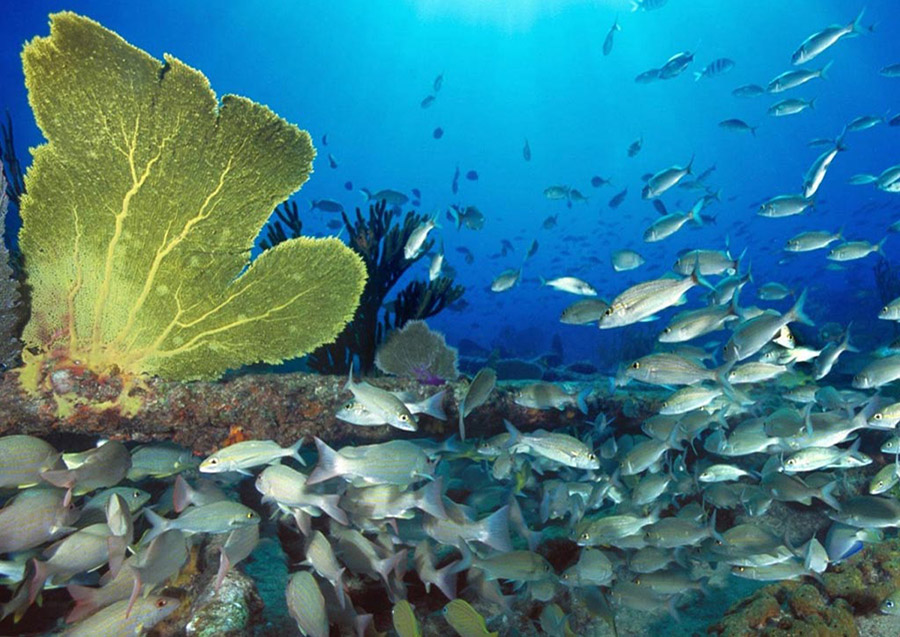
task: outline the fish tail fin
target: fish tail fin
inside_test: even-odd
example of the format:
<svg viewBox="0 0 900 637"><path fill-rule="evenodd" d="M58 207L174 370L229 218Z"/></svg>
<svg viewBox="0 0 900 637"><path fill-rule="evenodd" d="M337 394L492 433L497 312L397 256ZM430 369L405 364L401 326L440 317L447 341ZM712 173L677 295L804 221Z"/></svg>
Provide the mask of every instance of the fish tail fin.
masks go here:
<svg viewBox="0 0 900 637"><path fill-rule="evenodd" d="M328 494L322 496L322 500L317 503L318 508L319 508L335 521L343 525L348 526L349 522L347 515L339 506L341 496L336 494Z"/></svg>
<svg viewBox="0 0 900 637"><path fill-rule="evenodd" d="M416 492L416 505L418 509L438 519L447 519L447 514L443 502L443 477L439 477L430 482Z"/></svg>
<svg viewBox="0 0 900 637"><path fill-rule="evenodd" d="M592 389L590 388L586 388L577 394L575 398L578 409L587 416L588 412L587 398L591 395Z"/></svg>
<svg viewBox="0 0 900 637"><path fill-rule="evenodd" d="M446 390L442 390L427 399L423 406L422 413L439 420L445 421L447 420L447 416L443 408L443 401L446 394Z"/></svg>
<svg viewBox="0 0 900 637"><path fill-rule="evenodd" d="M372 198L372 194L370 190L366 188L360 188L359 191L364 195L367 200L371 200Z"/></svg>
<svg viewBox="0 0 900 637"><path fill-rule="evenodd" d="M690 210L689 215L690 218L696 225L701 226L703 225L703 220L701 214L701 209L696 206Z"/></svg>
<svg viewBox="0 0 900 637"><path fill-rule="evenodd" d="M351 360L348 373L348 379L343 389L345 391L352 391L353 385L354 385L353 378L354 361Z"/></svg>
<svg viewBox="0 0 900 637"><path fill-rule="evenodd" d="M33 571L30 578L26 580L28 588L28 594L26 608L33 603L43 588L46 581L50 575L46 561L41 561L36 558L32 560L33 566Z"/></svg>
<svg viewBox="0 0 900 637"><path fill-rule="evenodd" d="M151 509L145 507L144 512L144 518L151 524L151 528L146 532L144 537L142 540L143 543L148 543L169 529L170 521L167 519L161 516Z"/></svg>
<svg viewBox="0 0 900 637"><path fill-rule="evenodd" d="M136 568L133 568L134 574L134 580L125 615L126 620L128 618L138 597L143 585L140 570Z"/></svg>
<svg viewBox="0 0 900 637"><path fill-rule="evenodd" d="M312 485L330 479L339 475L341 470L340 464L340 457L336 451L319 438L315 437L315 442L319 456L317 465L310 474L307 479L307 484Z"/></svg>
<svg viewBox="0 0 900 637"><path fill-rule="evenodd" d="M817 75L822 79L827 80L829 79L828 73L833 65L834 60L831 60L822 67Z"/></svg>
<svg viewBox="0 0 900 637"><path fill-rule="evenodd" d="M465 441L465 435L464 412L464 404L459 406L459 434L461 442Z"/></svg>
<svg viewBox="0 0 900 637"><path fill-rule="evenodd" d="M832 508L836 510L840 510L840 504L833 495L840 481L835 480L825 485L819 490L818 497Z"/></svg>
<svg viewBox="0 0 900 637"><path fill-rule="evenodd" d="M818 98L814 97L809 100L808 104L810 109L815 110L815 103Z"/></svg>
<svg viewBox="0 0 900 637"><path fill-rule="evenodd" d="M842 344L844 351L849 352L857 353L861 350L854 346L850 343L850 337L851 329L853 322L851 321L846 327L844 335Z"/></svg>
<svg viewBox="0 0 900 637"><path fill-rule="evenodd" d="M117 575L124 561L128 547L128 539L124 536L109 536L107 539L109 571L113 578Z"/></svg>
<svg viewBox="0 0 900 637"><path fill-rule="evenodd" d="M225 578L225 577L231 568L231 563L226 551L223 548L220 552L220 559L219 566L214 583L214 590L217 594Z"/></svg>
<svg viewBox="0 0 900 637"><path fill-rule="evenodd" d="M98 608L96 597L97 591L101 589L92 587L72 584L66 587L66 590L75 602L75 605L66 617L66 623L74 623L94 613Z"/></svg>
<svg viewBox="0 0 900 637"><path fill-rule="evenodd" d="M375 569L389 587L390 588L389 576L394 572L399 564L407 558L408 549L404 549L384 559L375 564Z"/></svg>
<svg viewBox="0 0 900 637"><path fill-rule="evenodd" d="M790 317L789 322L799 322L813 327L816 324L804 313L804 306L806 299L807 289L804 289L793 306L788 313Z"/></svg>
<svg viewBox="0 0 900 637"><path fill-rule="evenodd" d="M858 35L864 33L865 30L861 22L866 9L865 5L856 17L848 26L851 30L851 34Z"/></svg>
<svg viewBox="0 0 900 637"><path fill-rule="evenodd" d="M640 3L635 0L631 0L631 12L635 12L639 10L640 8Z"/></svg>
<svg viewBox="0 0 900 637"><path fill-rule="evenodd" d="M297 460L301 465L306 466L306 461L301 457L300 453L304 440L303 436L290 447L290 456Z"/></svg>
<svg viewBox="0 0 900 637"><path fill-rule="evenodd" d="M756 137L756 130L757 130L759 126L758 125L756 126L752 126L750 127L751 135L755 137Z"/></svg>
<svg viewBox="0 0 900 637"><path fill-rule="evenodd" d="M448 599L452 600L456 598L457 580L457 572L456 567L459 562L453 562L440 569L435 569L433 582L438 588Z"/></svg>
<svg viewBox="0 0 900 637"><path fill-rule="evenodd" d="M194 494L194 490L182 475L180 474L176 477L173 489L173 508L176 513L180 513L190 505L193 499Z"/></svg>
<svg viewBox="0 0 900 637"><path fill-rule="evenodd" d="M840 241L844 239L845 226L842 225L839 229L836 236L836 241Z"/></svg>
<svg viewBox="0 0 900 637"><path fill-rule="evenodd" d="M478 539L485 544L496 550L503 552L510 552L512 548L509 535L509 505L506 505L480 522L481 530Z"/></svg>
<svg viewBox="0 0 900 637"><path fill-rule="evenodd" d="M692 169L693 163L695 159L695 154L692 154L691 158L685 170L687 174L693 174Z"/></svg>
<svg viewBox="0 0 900 637"><path fill-rule="evenodd" d="M701 71L695 71L694 74L694 81L696 82L700 80L703 76L705 74Z"/></svg>
<svg viewBox="0 0 900 637"><path fill-rule="evenodd" d="M504 424L507 431L510 435L510 439L507 448L511 448L517 444L521 441L522 435L521 431L516 428L509 420L504 419Z"/></svg>
<svg viewBox="0 0 900 637"><path fill-rule="evenodd" d="M883 247L888 237L888 235L887 235L875 245L875 251L883 257L885 256L885 254L883 250Z"/></svg>
<svg viewBox="0 0 900 637"><path fill-rule="evenodd" d="M66 469L59 470L54 470L44 471L40 474L43 479L53 485L60 488L71 489L75 483L75 474L72 470Z"/></svg>
<svg viewBox="0 0 900 637"><path fill-rule="evenodd" d="M312 199L310 199L309 204L309 210L311 210L315 209L318 202L318 200Z"/></svg>

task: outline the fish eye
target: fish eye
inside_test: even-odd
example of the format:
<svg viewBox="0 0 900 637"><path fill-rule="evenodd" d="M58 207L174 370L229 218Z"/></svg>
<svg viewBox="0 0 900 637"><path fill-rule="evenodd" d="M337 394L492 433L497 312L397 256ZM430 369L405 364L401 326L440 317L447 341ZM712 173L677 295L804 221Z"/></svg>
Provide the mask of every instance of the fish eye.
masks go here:
<svg viewBox="0 0 900 637"><path fill-rule="evenodd" d="M132 497L135 498L139 498L141 494L139 490L138 492L137 490L133 492Z"/></svg>
<svg viewBox="0 0 900 637"><path fill-rule="evenodd" d="M738 566L737 569L739 572L743 572L747 569L743 566Z"/></svg>
<svg viewBox="0 0 900 637"><path fill-rule="evenodd" d="M885 601L885 605L887 608L891 608L894 606L894 602L890 600Z"/></svg>
<svg viewBox="0 0 900 637"><path fill-rule="evenodd" d="M632 365L631 367L636 370L640 368L640 363L639 361L635 361Z"/></svg>
<svg viewBox="0 0 900 637"><path fill-rule="evenodd" d="M346 409L351 409L353 406L353 402L351 401L352 402L347 402L344 407Z"/></svg>
<svg viewBox="0 0 900 637"><path fill-rule="evenodd" d="M254 512L251 511L246 514L246 518L249 519L253 519L255 516Z"/></svg>
<svg viewBox="0 0 900 637"><path fill-rule="evenodd" d="M792 458L785 463L792 466L792 465L796 464L796 460Z"/></svg>
<svg viewBox="0 0 900 637"><path fill-rule="evenodd" d="M589 540L590 538L590 534L587 532L585 532L581 534L580 539L585 540Z"/></svg>
<svg viewBox="0 0 900 637"><path fill-rule="evenodd" d="M589 453L587 457L588 457L589 460L594 460L596 459L596 455L593 453Z"/></svg>
<svg viewBox="0 0 900 637"><path fill-rule="evenodd" d="M402 422L407 422L409 419L409 417L405 414L400 414L399 419Z"/></svg>
<svg viewBox="0 0 900 637"><path fill-rule="evenodd" d="M163 608L167 606L168 604L168 600L164 598L163 598L156 600L156 607L159 608Z"/></svg>
<svg viewBox="0 0 900 637"><path fill-rule="evenodd" d="M883 416L881 413L876 413L873 418L875 419L873 420L882 420Z"/></svg>
<svg viewBox="0 0 900 637"><path fill-rule="evenodd" d="M666 327L663 331L663 333L668 334L672 332L672 330L670 327Z"/></svg>
<svg viewBox="0 0 900 637"><path fill-rule="evenodd" d="M214 457L207 459L208 466L209 465L217 465L218 463L218 459Z"/></svg>
<svg viewBox="0 0 900 637"><path fill-rule="evenodd" d="M879 480L876 484L875 486L880 489L881 488L884 486L884 482L883 480Z"/></svg>
<svg viewBox="0 0 900 637"><path fill-rule="evenodd" d="M604 312L604 316L608 316L612 315L613 311L612 308L606 308L608 309Z"/></svg>
<svg viewBox="0 0 900 637"><path fill-rule="evenodd" d="M881 313L886 314L888 311L888 307L886 306L882 308Z"/></svg>

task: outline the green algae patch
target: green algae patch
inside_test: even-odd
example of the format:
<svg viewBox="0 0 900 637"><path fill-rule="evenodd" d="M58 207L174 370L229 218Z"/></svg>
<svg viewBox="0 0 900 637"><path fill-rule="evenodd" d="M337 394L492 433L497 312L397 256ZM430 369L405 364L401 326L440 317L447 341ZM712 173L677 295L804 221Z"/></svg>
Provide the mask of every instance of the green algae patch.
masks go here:
<svg viewBox="0 0 900 637"><path fill-rule="evenodd" d="M52 15L50 35L30 40L22 54L30 105L48 143L34 149L21 208L23 226L20 237L32 298L32 315L23 335L28 351L20 378L25 389L38 389L58 369L87 369L101 377L126 378L118 384L124 393L137 377L148 374L174 380L215 379L229 369L260 361L275 363L304 354L333 340L354 313L367 276L361 259L337 239L297 239L286 241L250 262L252 243L274 208L307 181L315 154L309 134L248 99L226 94L219 103L204 75L167 54L163 64L90 19L66 12Z"/></svg>

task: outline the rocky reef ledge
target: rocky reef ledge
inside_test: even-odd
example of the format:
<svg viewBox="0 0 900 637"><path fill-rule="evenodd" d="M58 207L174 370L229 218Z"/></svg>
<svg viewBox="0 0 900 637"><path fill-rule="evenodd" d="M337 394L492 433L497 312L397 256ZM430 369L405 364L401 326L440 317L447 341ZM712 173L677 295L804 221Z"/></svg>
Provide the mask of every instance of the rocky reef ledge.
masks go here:
<svg viewBox="0 0 900 637"><path fill-rule="evenodd" d="M122 390L115 382L104 383L88 374L55 379L51 386L38 395L25 395L13 372L0 377L0 435L27 434L44 437L55 434L79 434L140 442L163 440L177 443L204 455L228 442L244 439L271 439L287 446L302 437L318 436L330 444L377 442L395 438L421 436L447 437L458 430L458 402L467 390L467 379L437 387L420 385L416 381L386 377L367 380L386 390L408 392L419 399L446 390L443 405L449 420L443 422L423 415L419 420L419 432L409 433L385 426L360 428L336 419L333 415L352 395L343 389L347 378L297 372L286 374L244 374L214 382L167 382L151 378L132 390L130 396L137 407L132 415L119 406L97 407L81 403L61 411L60 396L82 396L95 406L113 398ZM524 429L544 428L553 429L587 419L575 409L542 411L521 407L514 403L515 391L525 382L509 382L498 385L487 402L466 417L466 430L476 437L502 432L504 417ZM637 403L650 416L654 400L626 401L623 396L610 396L608 380L597 381L589 401L591 418L600 411L612 419ZM590 384L576 383L571 389L582 389Z"/></svg>

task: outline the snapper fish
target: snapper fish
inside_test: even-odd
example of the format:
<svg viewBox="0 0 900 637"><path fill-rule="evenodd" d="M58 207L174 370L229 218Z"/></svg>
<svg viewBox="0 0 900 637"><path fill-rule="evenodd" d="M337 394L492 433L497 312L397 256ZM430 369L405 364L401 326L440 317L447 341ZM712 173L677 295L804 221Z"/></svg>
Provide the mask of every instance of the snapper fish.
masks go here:
<svg viewBox="0 0 900 637"><path fill-rule="evenodd" d="M711 62L701 71L694 73L696 82L704 78L711 78L719 76L731 70L735 66L735 62L728 58L717 58Z"/></svg>
<svg viewBox="0 0 900 637"><path fill-rule="evenodd" d="M597 291L588 283L575 277L566 276L548 280L541 278L541 284L548 286L561 291L577 295L586 296L597 296Z"/></svg>
<svg viewBox="0 0 900 637"><path fill-rule="evenodd" d="M665 169L651 176L642 191L642 199L652 199L658 197L668 190L676 185L687 175L692 174L691 171L694 158L693 157L685 167L673 166Z"/></svg>
<svg viewBox="0 0 900 637"><path fill-rule="evenodd" d="M616 31L621 31L621 27L618 22L617 17L614 23L608 32L606 36L602 47L602 51L604 56L608 56L612 52L614 41L614 35Z"/></svg>
<svg viewBox="0 0 900 637"><path fill-rule="evenodd" d="M816 70L799 69L786 71L772 79L766 87L766 91L770 93L779 93L802 85L810 81L818 78L827 79L827 72L830 68L833 62L833 60L820 69Z"/></svg>
<svg viewBox="0 0 900 637"><path fill-rule="evenodd" d="M615 298L598 323L600 329L606 329L633 324L648 318L667 308L677 304L685 293L695 286L702 283L709 286L696 271L689 276L682 278L662 278L644 282L631 287Z"/></svg>
<svg viewBox="0 0 900 637"><path fill-rule="evenodd" d="M416 227L410 234L404 247L404 255L407 260L412 259L418 256L421 252L430 232L438 226L436 218L429 218Z"/></svg>
<svg viewBox="0 0 900 637"><path fill-rule="evenodd" d="M802 65L812 60L845 37L850 37L861 34L863 30L861 22L865 9L863 9L852 22L844 26L833 25L809 36L798 48L791 57L793 65Z"/></svg>

